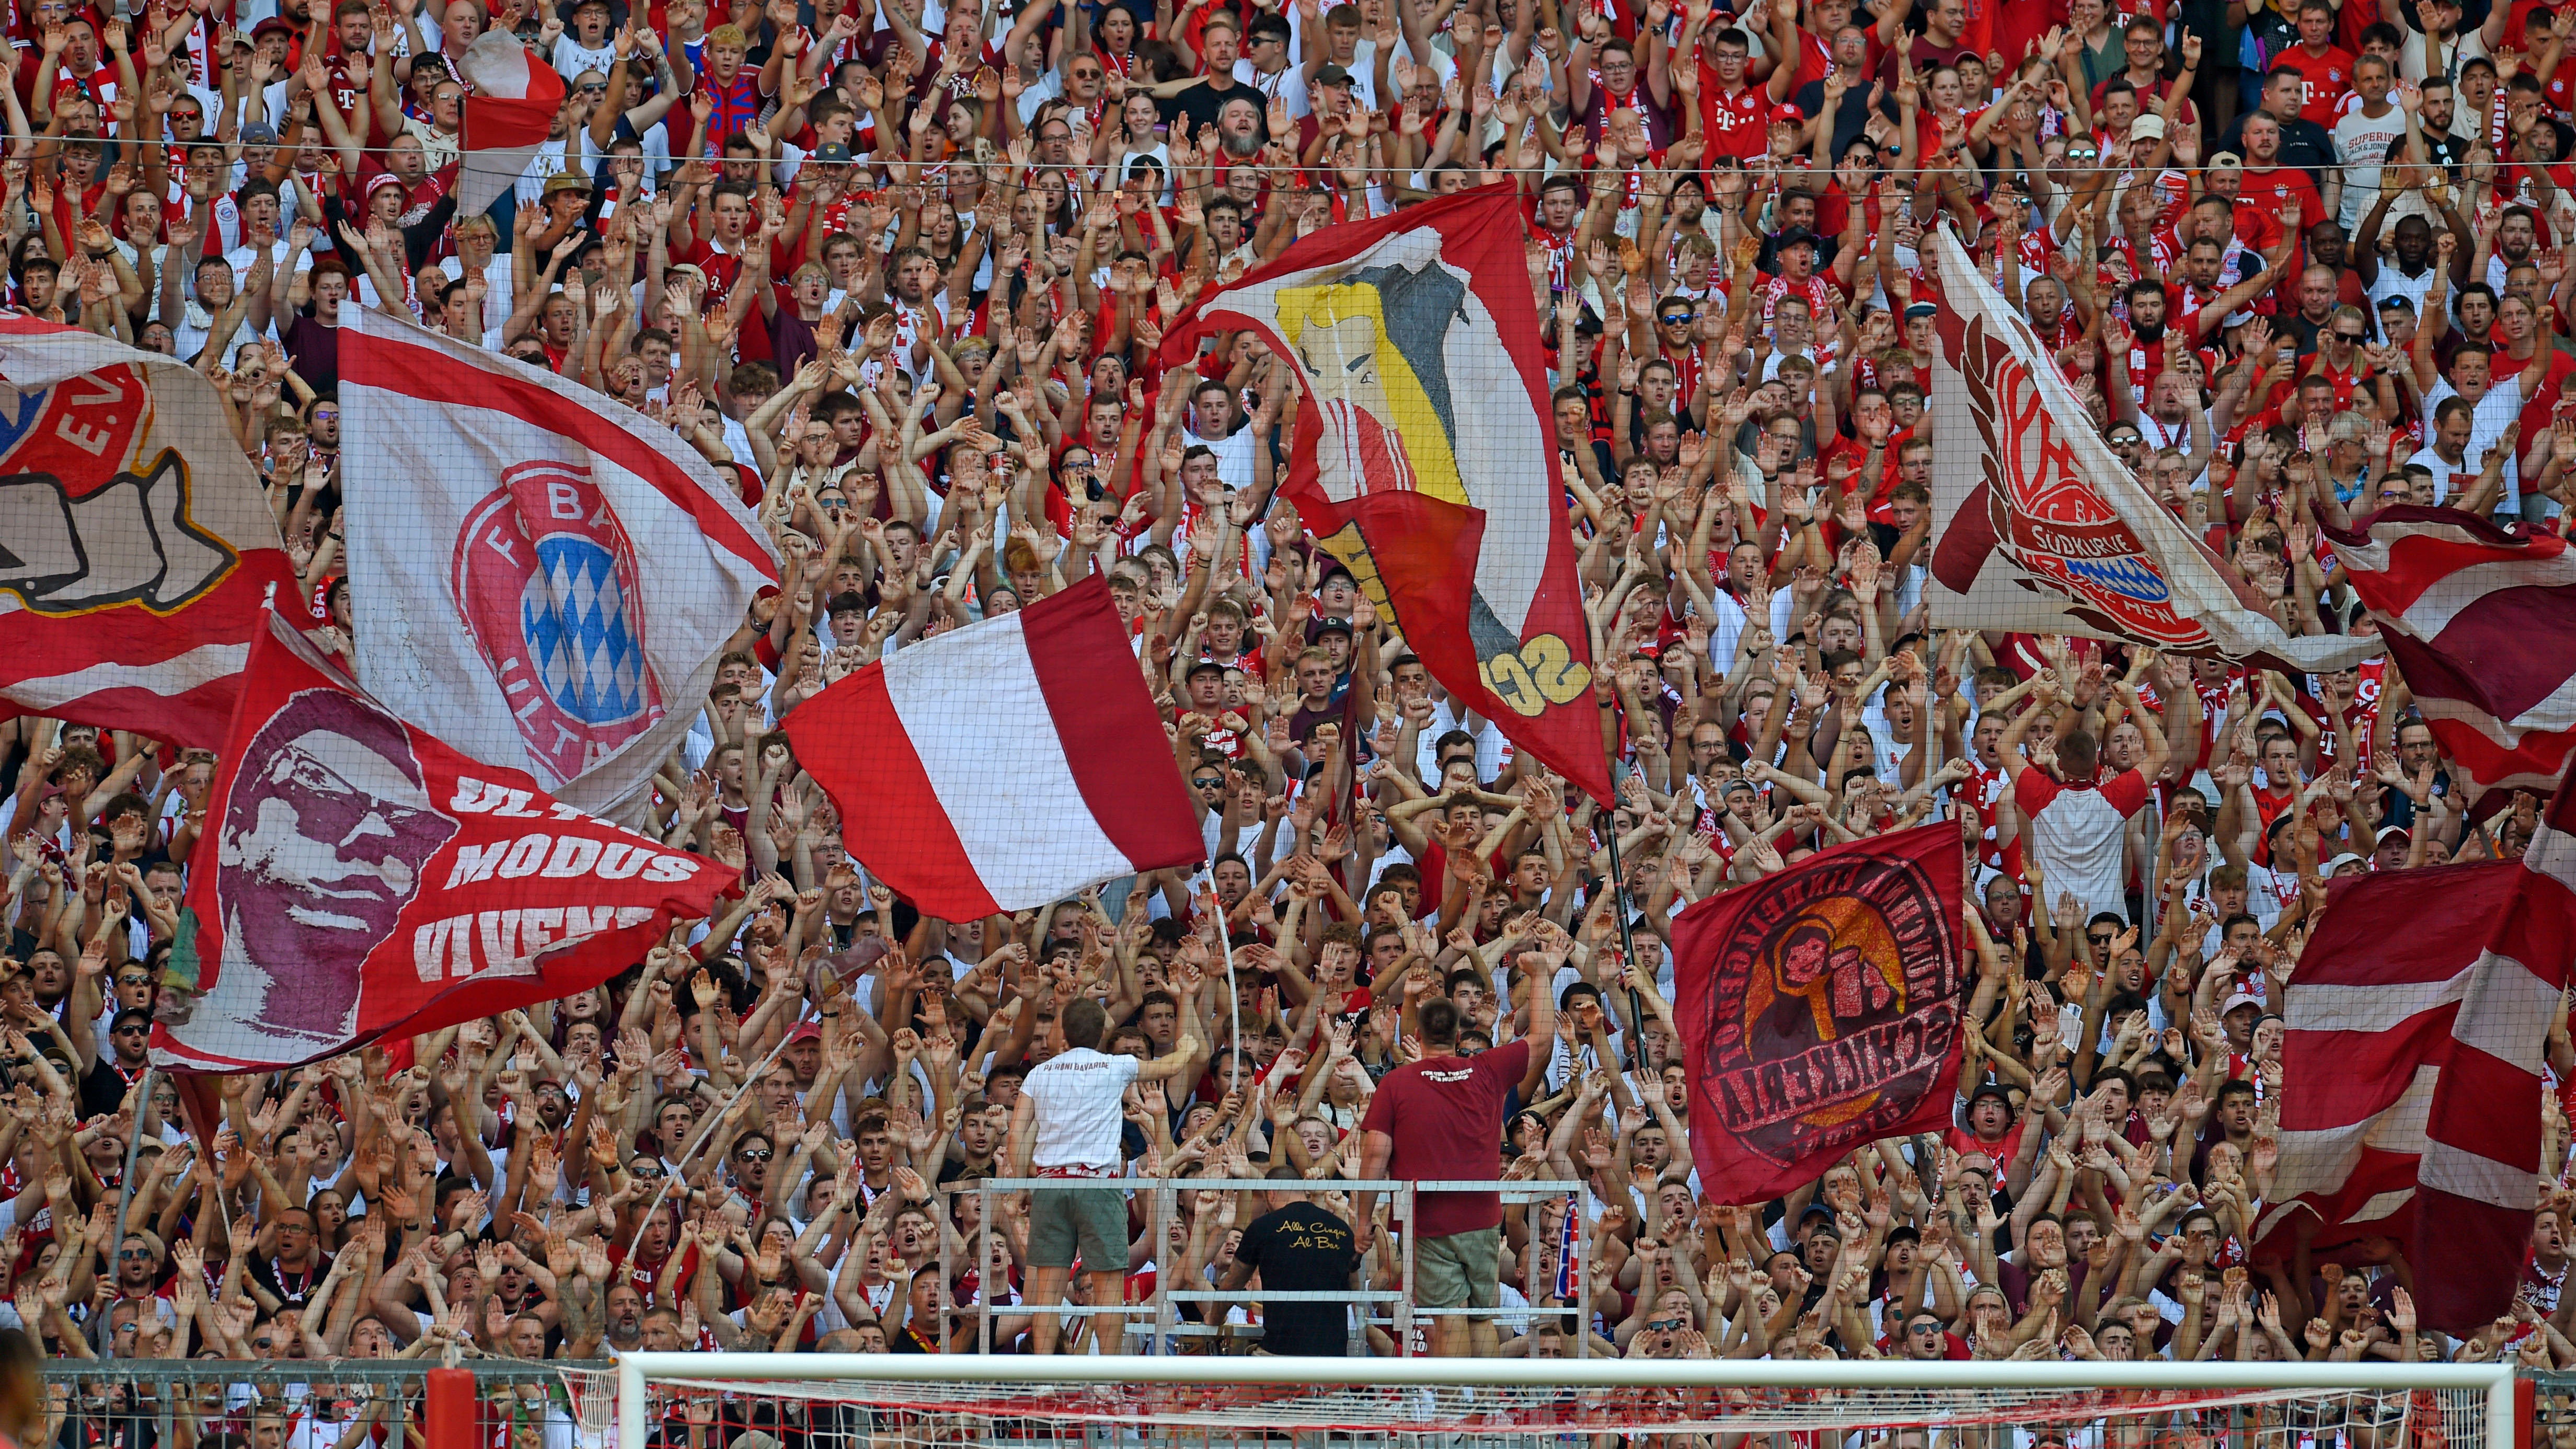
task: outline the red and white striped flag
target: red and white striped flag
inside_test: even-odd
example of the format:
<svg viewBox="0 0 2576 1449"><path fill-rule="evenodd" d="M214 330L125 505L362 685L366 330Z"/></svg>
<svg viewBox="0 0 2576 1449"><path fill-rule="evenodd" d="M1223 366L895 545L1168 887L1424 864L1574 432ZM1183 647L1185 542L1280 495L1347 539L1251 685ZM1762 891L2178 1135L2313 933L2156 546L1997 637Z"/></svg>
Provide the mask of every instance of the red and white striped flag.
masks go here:
<svg viewBox="0 0 2576 1449"><path fill-rule="evenodd" d="M2453 509L2394 505L2361 520L2362 528L2324 530L2344 569L2372 614L2441 749L2480 788L2553 789L2576 757L2576 600L2576 556L2559 536L2545 532L2509 533L2481 518Z"/></svg>
<svg viewBox="0 0 2576 1449"><path fill-rule="evenodd" d="M2548 1031L2576 944L2576 792L2564 788L2521 861L2413 870L2337 881L2287 994L2280 1161L2255 1233L2257 1259L2288 1258L2301 1236L2318 1257L2379 1237L2406 1246L2413 1262L2441 1262L2444 1272L2419 1277L2418 1308L2429 1327L2469 1332L2508 1310L2529 1238L2541 1162L2541 1070Z"/></svg>
<svg viewBox="0 0 2576 1449"><path fill-rule="evenodd" d="M926 914L955 922L1043 906L1120 875L1196 862L1205 855L1199 827L1133 647L1102 580L1096 576L1029 607L913 644L852 674L790 711L783 724L800 762L835 801L851 855Z"/></svg>
<svg viewBox="0 0 2576 1449"><path fill-rule="evenodd" d="M460 135L463 153L457 189L457 218L481 215L520 179L547 140L554 120L568 93L562 76L505 30L489 30L456 58L457 68L471 90L461 104Z"/></svg>

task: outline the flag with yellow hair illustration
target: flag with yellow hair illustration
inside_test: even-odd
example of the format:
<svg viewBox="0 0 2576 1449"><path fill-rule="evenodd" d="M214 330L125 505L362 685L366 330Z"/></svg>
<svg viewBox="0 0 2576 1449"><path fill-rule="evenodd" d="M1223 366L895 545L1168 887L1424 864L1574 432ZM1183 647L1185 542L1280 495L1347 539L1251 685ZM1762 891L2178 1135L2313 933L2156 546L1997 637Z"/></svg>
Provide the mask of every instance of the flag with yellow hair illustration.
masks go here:
<svg viewBox="0 0 2576 1449"><path fill-rule="evenodd" d="M1396 623L1407 646L1457 702L1490 718L1514 744L1602 800L1610 794L1573 544L1562 522L1563 485L1552 430L1541 332L1522 255L1522 223L1512 188L1495 186L1436 200L1377 221L1322 228L1230 286L1209 289L1166 330L1165 362L1188 362L1208 335L1246 329L1292 366L1300 385L1300 417L1282 490L1320 546L1349 567L1367 598Z"/></svg>

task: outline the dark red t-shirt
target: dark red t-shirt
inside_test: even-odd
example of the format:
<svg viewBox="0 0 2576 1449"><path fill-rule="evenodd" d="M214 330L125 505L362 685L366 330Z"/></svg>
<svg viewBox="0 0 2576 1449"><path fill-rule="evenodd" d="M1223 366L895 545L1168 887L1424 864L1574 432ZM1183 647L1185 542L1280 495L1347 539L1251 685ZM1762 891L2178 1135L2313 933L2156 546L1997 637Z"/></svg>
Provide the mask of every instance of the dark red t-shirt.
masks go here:
<svg viewBox="0 0 2576 1449"><path fill-rule="evenodd" d="M1387 1176L1421 1180L1490 1180L1498 1171L1502 1115L1507 1096L1527 1072L1530 1046L1524 1037L1471 1058L1437 1055L1394 1069L1380 1082L1361 1125L1364 1131L1385 1133L1394 1140ZM1499 1193L1420 1193L1417 1202L1420 1235L1431 1239L1498 1226L1502 1217Z"/></svg>

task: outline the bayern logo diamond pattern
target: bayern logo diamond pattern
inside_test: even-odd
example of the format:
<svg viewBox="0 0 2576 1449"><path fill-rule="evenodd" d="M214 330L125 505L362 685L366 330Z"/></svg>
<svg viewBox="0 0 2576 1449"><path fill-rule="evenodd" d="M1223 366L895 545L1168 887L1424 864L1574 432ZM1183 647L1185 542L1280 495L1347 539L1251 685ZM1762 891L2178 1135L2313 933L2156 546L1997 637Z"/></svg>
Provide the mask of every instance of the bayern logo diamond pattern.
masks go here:
<svg viewBox="0 0 2576 1449"><path fill-rule="evenodd" d="M548 695L563 711L589 724L607 724L634 717L647 706L646 663L611 552L588 538L555 534L537 541L539 569L530 576L522 596L521 627Z"/></svg>

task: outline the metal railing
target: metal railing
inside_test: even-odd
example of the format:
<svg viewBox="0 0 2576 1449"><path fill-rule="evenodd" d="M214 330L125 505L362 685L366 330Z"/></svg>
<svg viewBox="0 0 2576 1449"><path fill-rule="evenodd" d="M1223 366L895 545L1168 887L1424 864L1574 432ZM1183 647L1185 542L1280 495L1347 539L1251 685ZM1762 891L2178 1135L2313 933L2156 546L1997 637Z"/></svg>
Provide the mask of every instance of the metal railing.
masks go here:
<svg viewBox="0 0 2576 1449"><path fill-rule="evenodd" d="M1350 1353L1365 1354L1365 1328L1384 1323L1404 1357L1412 1353L1416 1320L1446 1316L1515 1317L1568 1310L1542 1308L1538 1271L1537 1230L1534 1223L1522 1258L1524 1309L1430 1308L1416 1304L1415 1249L1419 1193L1496 1192L1507 1205L1563 1197L1576 1218L1570 1279L1579 1297L1589 1293L1588 1222L1583 1220L1584 1188L1581 1183L1551 1180L1459 1180L1313 1179L1297 1184L1262 1178L994 1178L975 1181L985 1258L978 1266L977 1352L994 1352L991 1276L996 1193L1107 1189L1147 1194L1146 1230L1158 1270L1151 1298L1140 1305L1009 1305L1018 1312L1080 1317L1114 1313L1127 1317L1122 1337L1144 1335L1147 1354L1171 1354L1180 1340L1198 1338L1244 1347L1258 1341L1253 1335L1227 1332L1234 1324L1178 1322L1177 1306L1184 1303L1346 1303L1363 1309L1350 1332ZM1398 1289L1280 1290L1247 1288L1237 1291L1173 1286L1164 1267L1178 1191L1267 1192L1285 1188L1303 1192L1372 1192L1385 1194L1397 1223ZM959 1281L950 1232L940 1234L942 1275L947 1283ZM960 1312L943 1295L940 1322L943 1343L948 1341ZM1589 1333L1573 1333L1575 1357L1589 1357ZM1150 1324L1134 1321L1149 1312Z"/></svg>
<svg viewBox="0 0 2576 1449"><path fill-rule="evenodd" d="M42 1365L50 1412L61 1415L50 1443L103 1446L173 1445L191 1438L176 1431L181 1420L193 1421L196 1441L219 1429L237 1430L246 1445L266 1444L259 1431L274 1426L281 1444L299 1424L314 1428L297 1441L331 1449L340 1441L327 1433L329 1425L381 1427L381 1449L425 1449L427 1374L442 1363L434 1356L415 1360L54 1359ZM531 1361L478 1357L464 1362L473 1375L477 1444L491 1444L504 1424L576 1419L567 1394L567 1370L590 1370L604 1378L614 1370L610 1361Z"/></svg>

